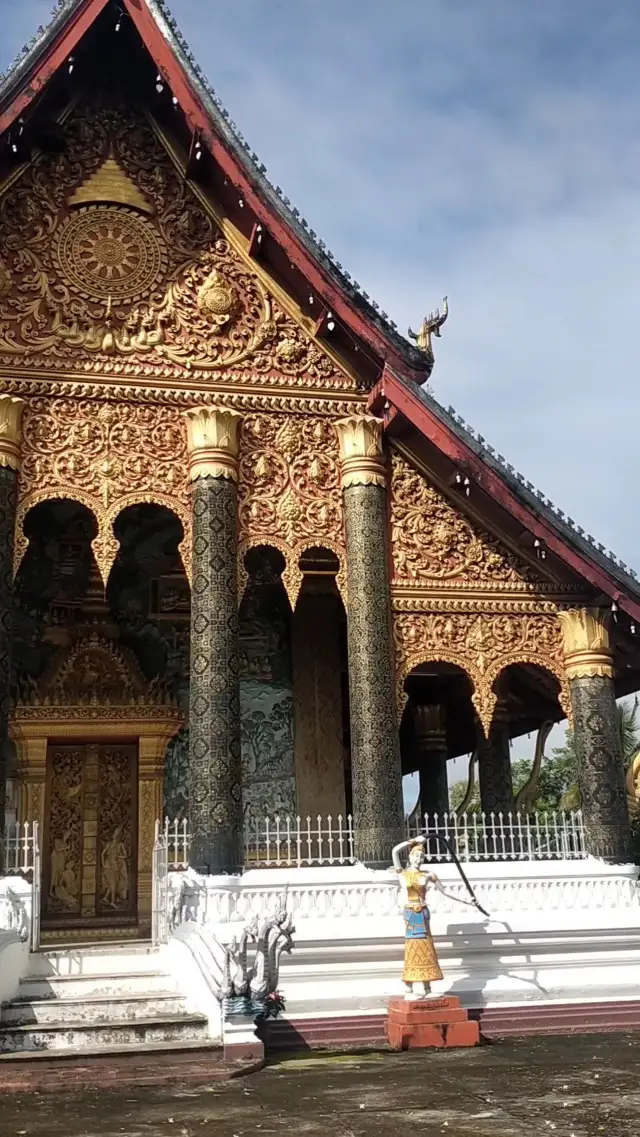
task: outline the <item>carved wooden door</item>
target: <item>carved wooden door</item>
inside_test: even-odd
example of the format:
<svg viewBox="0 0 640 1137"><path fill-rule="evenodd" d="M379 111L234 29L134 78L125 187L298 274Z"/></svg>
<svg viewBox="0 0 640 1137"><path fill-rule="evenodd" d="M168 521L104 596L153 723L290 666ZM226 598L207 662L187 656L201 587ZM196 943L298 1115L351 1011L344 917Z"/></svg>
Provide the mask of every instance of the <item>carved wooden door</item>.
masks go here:
<svg viewBox="0 0 640 1137"><path fill-rule="evenodd" d="M115 742L54 743L48 746L42 902L42 925L49 928L114 926L135 923L137 918L137 814L138 748L136 744Z"/></svg>

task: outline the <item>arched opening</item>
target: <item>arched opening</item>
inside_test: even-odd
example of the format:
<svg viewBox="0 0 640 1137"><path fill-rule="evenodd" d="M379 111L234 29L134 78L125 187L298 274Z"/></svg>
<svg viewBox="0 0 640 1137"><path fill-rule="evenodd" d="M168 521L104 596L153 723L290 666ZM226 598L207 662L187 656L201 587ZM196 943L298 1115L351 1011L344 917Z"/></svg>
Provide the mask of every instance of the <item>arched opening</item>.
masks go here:
<svg viewBox="0 0 640 1137"><path fill-rule="evenodd" d="M40 680L58 649L69 645L74 637L100 620L106 609L103 588L91 544L98 531L97 519L87 507L72 499L53 499L34 506L25 517L24 532L28 545L17 574L14 588L13 675L12 685L14 698L27 694Z"/></svg>
<svg viewBox="0 0 640 1137"><path fill-rule="evenodd" d="M345 609L336 581L341 564L334 553L321 547L305 550L299 562L303 581L293 617L293 668L295 711L295 761L298 811L302 817L343 818L352 811L347 653L347 630Z"/></svg>
<svg viewBox="0 0 640 1137"><path fill-rule="evenodd" d="M178 549L184 537L183 522L168 508L159 504L143 503L126 507L114 522L114 534L119 543L119 550L107 584L107 597L120 642L134 654L147 681L160 681L171 697L177 701L184 714L188 715L189 673L190 589ZM164 769L164 808L166 816L181 817L186 815L187 792L188 728L184 727L168 744Z"/></svg>
<svg viewBox="0 0 640 1137"><path fill-rule="evenodd" d="M259 546L248 550L244 562L248 579L239 609L239 661L243 806L246 826L252 829L263 823L265 817L294 816L296 812L292 654L292 612L282 578L286 562L281 552L272 546Z"/></svg>
<svg viewBox="0 0 640 1137"><path fill-rule="evenodd" d="M544 666L527 662L511 664L501 670L493 684L497 699L491 731L480 756L479 770L481 803L484 812L505 813L517 810L528 812L535 807L538 780L544 755L544 744L551 728L565 717L560 701L561 688L559 679ZM516 772L518 776L514 781L514 756L525 757L525 752L531 766L523 782L519 766ZM517 744L523 736L529 737L526 747Z"/></svg>
<svg viewBox="0 0 640 1137"><path fill-rule="evenodd" d="M426 662L415 667L406 678L404 688L407 698L400 725L400 743L407 812L418 817L449 812L450 805L449 786L456 774L462 775L466 770L466 762L461 765L458 760L475 752L478 739L477 717L472 701L473 688L470 678L460 666L446 662ZM413 774L413 795L407 785L406 778Z"/></svg>

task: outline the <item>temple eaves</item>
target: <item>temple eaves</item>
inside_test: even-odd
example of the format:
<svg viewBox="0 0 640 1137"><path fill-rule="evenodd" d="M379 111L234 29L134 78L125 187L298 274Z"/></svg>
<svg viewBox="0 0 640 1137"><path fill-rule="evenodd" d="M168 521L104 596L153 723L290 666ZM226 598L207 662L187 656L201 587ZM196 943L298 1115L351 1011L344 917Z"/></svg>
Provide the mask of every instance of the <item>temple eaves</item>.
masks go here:
<svg viewBox="0 0 640 1137"><path fill-rule="evenodd" d="M476 457L487 472L497 475L506 493L496 493L496 500L512 513L507 498L513 494L529 515L529 528L535 532L531 523L538 519L555 533L566 551L571 550L577 555L570 566L598 589L610 598L613 604L628 609L634 620L640 620L640 580L637 573L578 525L509 463L451 407L445 409L426 388L409 383L390 369L386 369L385 374L371 394L369 401L370 409L389 420L397 413L427 438L419 411L420 405L428 415L434 417L450 435L463 444L467 454L455 447L460 467L473 478L473 462ZM594 566L595 574L589 574L588 565ZM563 559L570 563L565 551Z"/></svg>

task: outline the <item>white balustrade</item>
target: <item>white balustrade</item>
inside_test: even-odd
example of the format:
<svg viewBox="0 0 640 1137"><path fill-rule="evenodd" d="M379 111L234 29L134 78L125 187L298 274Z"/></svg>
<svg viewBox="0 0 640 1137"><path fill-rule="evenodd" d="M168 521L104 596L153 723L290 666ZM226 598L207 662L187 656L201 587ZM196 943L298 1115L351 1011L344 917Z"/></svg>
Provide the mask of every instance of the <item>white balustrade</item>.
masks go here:
<svg viewBox="0 0 640 1137"><path fill-rule="evenodd" d="M4 838L4 875L26 875L34 872L38 848L38 822L25 822L21 824L13 824L6 827Z"/></svg>
<svg viewBox="0 0 640 1137"><path fill-rule="evenodd" d="M504 813L426 814L418 824L407 821L406 833L408 837L427 836L426 853L429 861L450 862L452 850L461 862L582 860L586 857L583 819L580 811L566 812L546 812L527 815L520 813ZM247 827L245 834L245 867L284 868L293 867L346 865L355 863L353 817L266 817ZM163 830L170 872L188 868L190 842L187 820L166 818Z"/></svg>

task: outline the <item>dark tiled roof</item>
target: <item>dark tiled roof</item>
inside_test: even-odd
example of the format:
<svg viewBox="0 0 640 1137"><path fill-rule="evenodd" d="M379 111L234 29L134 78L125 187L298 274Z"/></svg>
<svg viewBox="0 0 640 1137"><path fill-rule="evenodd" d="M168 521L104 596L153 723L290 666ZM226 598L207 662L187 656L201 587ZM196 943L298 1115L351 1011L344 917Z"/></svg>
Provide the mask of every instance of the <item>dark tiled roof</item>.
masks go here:
<svg viewBox="0 0 640 1137"><path fill-rule="evenodd" d="M392 372L395 381L399 383L424 404L438 419L458 436L486 465L497 473L527 508L536 513L554 527L563 540L580 553L595 562L620 584L621 588L640 597L640 581L637 573L620 560L560 509L518 471L480 435L450 406L446 409L436 400L429 390L409 382Z"/></svg>

